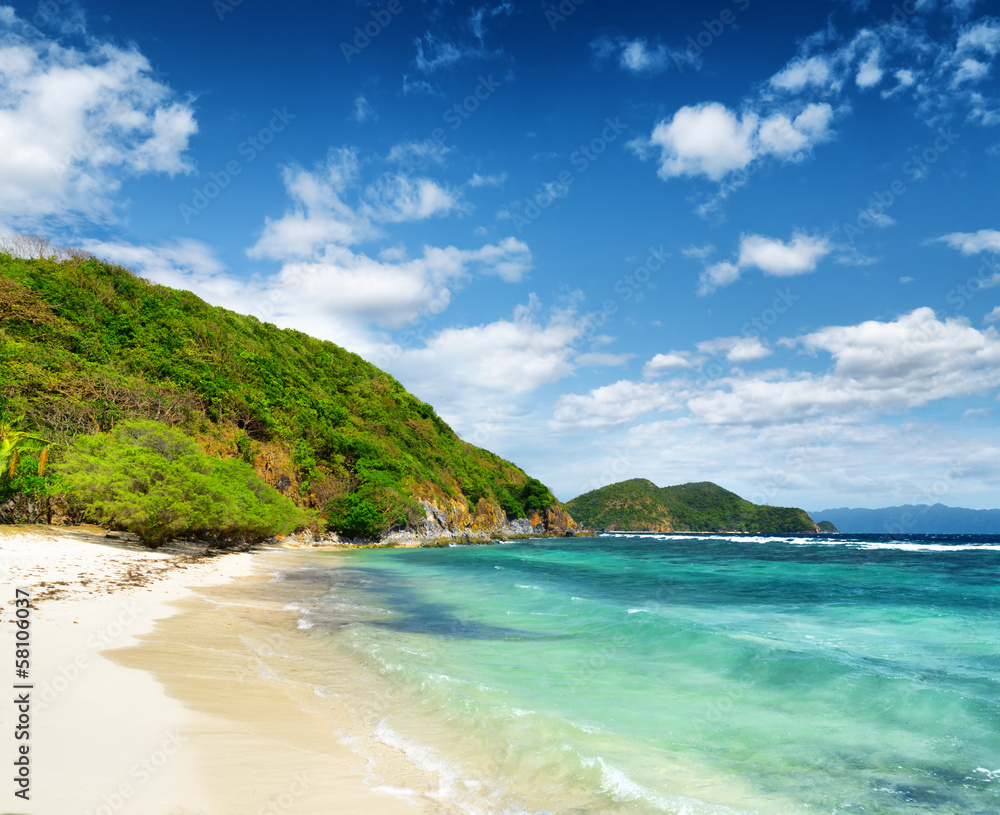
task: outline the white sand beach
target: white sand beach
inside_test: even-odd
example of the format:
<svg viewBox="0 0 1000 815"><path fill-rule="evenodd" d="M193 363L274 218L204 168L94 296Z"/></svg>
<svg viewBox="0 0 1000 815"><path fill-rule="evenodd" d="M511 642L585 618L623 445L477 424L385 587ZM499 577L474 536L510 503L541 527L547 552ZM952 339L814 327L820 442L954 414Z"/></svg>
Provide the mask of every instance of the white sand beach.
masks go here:
<svg viewBox="0 0 1000 815"><path fill-rule="evenodd" d="M273 681L262 675L241 643L237 624L199 591L238 579L268 579L259 564L263 554L233 553L205 559L194 547L173 546L153 552L127 540L106 538L100 529L19 528L0 530L0 569L4 577L4 638L10 654L7 685L30 683L30 740L13 739L19 714L12 697L1 708L7 767L22 743L30 746L30 799L17 798L13 780L5 781L0 811L8 815L251 815L258 813L383 815L446 811L429 802L403 800L374 788L365 760L345 746L326 720L311 717ZM15 589L28 590L31 598L29 679L15 678ZM188 626L170 626L183 617Z"/></svg>

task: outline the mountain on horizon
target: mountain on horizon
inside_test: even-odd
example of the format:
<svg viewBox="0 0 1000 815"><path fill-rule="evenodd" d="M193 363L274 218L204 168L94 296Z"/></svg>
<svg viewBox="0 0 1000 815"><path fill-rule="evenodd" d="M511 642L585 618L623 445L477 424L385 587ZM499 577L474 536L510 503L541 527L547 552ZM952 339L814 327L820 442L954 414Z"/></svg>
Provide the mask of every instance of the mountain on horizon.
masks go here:
<svg viewBox="0 0 1000 815"><path fill-rule="evenodd" d="M660 488L648 479L636 478L590 491L567 502L566 507L576 521L588 528L613 531L690 532L732 532L766 534L815 533L820 530L802 509L756 505L711 482L698 482Z"/></svg>
<svg viewBox="0 0 1000 815"><path fill-rule="evenodd" d="M818 523L825 520L833 523L841 533L900 534L1000 534L1000 509L980 510L952 507L938 503L933 505L904 505L877 509L859 508L838 508L808 513Z"/></svg>

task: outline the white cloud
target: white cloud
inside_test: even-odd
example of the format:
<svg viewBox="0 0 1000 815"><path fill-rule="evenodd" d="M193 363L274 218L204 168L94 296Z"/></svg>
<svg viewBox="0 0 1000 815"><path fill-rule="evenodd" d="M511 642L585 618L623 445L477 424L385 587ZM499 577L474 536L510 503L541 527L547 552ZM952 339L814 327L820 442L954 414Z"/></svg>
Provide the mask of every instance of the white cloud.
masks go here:
<svg viewBox="0 0 1000 815"><path fill-rule="evenodd" d="M505 1L494 6L487 4L473 9L470 15L469 23L474 35L482 45L486 32L486 20L502 16L509 16L513 14L514 10L513 4Z"/></svg>
<svg viewBox="0 0 1000 815"><path fill-rule="evenodd" d="M46 217L104 219L111 215L114 198L126 177L155 173L175 174L192 172L192 164L185 154L190 137L198 130L190 101L177 101L171 89L156 78L148 59L134 48L123 48L91 38L84 49L64 47L18 18L8 6L0 23L0 181L0 216L10 219L14 225L30 228Z"/></svg>
<svg viewBox="0 0 1000 815"><path fill-rule="evenodd" d="M984 316L983 322L988 325L996 322L1000 320L1000 306L996 306L991 312Z"/></svg>
<svg viewBox="0 0 1000 815"><path fill-rule="evenodd" d="M249 251L251 257L281 260L308 258L323 246L332 243L350 245L377 234L377 230L368 219L358 214L344 199L346 192L357 184L359 173L359 157L353 149L341 148L331 150L325 163L310 171L297 167L285 167L282 172L286 190L293 206L283 217L276 219L267 218L261 237Z"/></svg>
<svg viewBox="0 0 1000 815"><path fill-rule="evenodd" d="M635 355L627 353L616 354L603 352L590 352L577 355L574 361L576 365L583 367L620 367L626 365Z"/></svg>
<svg viewBox="0 0 1000 815"><path fill-rule="evenodd" d="M632 41L623 44L620 54L620 66L625 69L637 74L648 74L661 72L667 68L669 61L667 50L663 45L657 45L651 49L644 38L638 38Z"/></svg>
<svg viewBox="0 0 1000 815"><path fill-rule="evenodd" d="M643 370L643 375L647 377L657 377L669 372L693 367L693 363L687 353L671 352L666 354L657 354L644 365Z"/></svg>
<svg viewBox="0 0 1000 815"><path fill-rule="evenodd" d="M331 244L347 246L382 235L380 225L429 219L467 210L460 193L425 177L414 178L404 173L386 172L359 192L361 163L356 150L348 148L335 148L330 151L326 161L310 171L300 167L286 167L282 170L285 187L291 201L291 207L280 219L267 218L260 238L248 252L251 257L281 260L295 260L309 258ZM413 152L414 145L398 145L389 153L392 160L405 161ZM427 152L421 154L433 162L439 158ZM348 193L360 199L355 203L348 203Z"/></svg>
<svg viewBox="0 0 1000 815"><path fill-rule="evenodd" d="M898 279L901 284L907 285L915 282L913 277L908 276L903 276Z"/></svg>
<svg viewBox="0 0 1000 815"><path fill-rule="evenodd" d="M740 337L725 337L699 343L696 348L703 353L717 355L724 355L726 361L737 365L741 363L758 360L771 355L772 351L768 348L756 337L738 336Z"/></svg>
<svg viewBox="0 0 1000 815"><path fill-rule="evenodd" d="M756 268L771 276L787 277L814 271L819 261L834 249L828 239L796 231L789 242L754 234L742 234L736 262L722 261L705 267L699 278L698 296L705 296L740 279L743 269Z"/></svg>
<svg viewBox="0 0 1000 815"><path fill-rule="evenodd" d="M796 92L810 86L824 88L830 84L833 76L833 72L827 58L820 56L814 56L807 58L798 58L789 63L785 68L771 78L770 83L773 87L787 91Z"/></svg>
<svg viewBox="0 0 1000 815"><path fill-rule="evenodd" d="M785 114L776 114L764 120L761 124L758 136L760 144L760 152L773 154L787 160L798 160L804 157L814 144L828 140L832 135L829 129L833 116L833 110L829 104L823 103L809 105L791 121Z"/></svg>
<svg viewBox="0 0 1000 815"><path fill-rule="evenodd" d="M553 414L554 426L587 429L618 426L629 423L648 412L677 410L684 404L677 394L661 384L622 380L613 384L595 389L584 395L564 394L557 401Z"/></svg>
<svg viewBox="0 0 1000 815"><path fill-rule="evenodd" d="M705 268L700 277L698 295L703 296L707 295L719 288L732 284L740 278L741 272L739 267L732 263L723 261Z"/></svg>
<svg viewBox="0 0 1000 815"><path fill-rule="evenodd" d="M992 229L984 229L971 233L955 232L936 239L937 242L943 242L967 255L983 252L989 252L1000 253L1000 231Z"/></svg>
<svg viewBox="0 0 1000 815"><path fill-rule="evenodd" d="M866 89L877 85L881 80L884 73L880 65L881 53L880 49L876 47L871 49L866 57L859 66L855 80L858 87L862 89Z"/></svg>
<svg viewBox="0 0 1000 815"><path fill-rule="evenodd" d="M417 68L425 74L434 73L440 69L450 67L469 55L450 41L438 38L428 31L423 37L413 40L417 50L415 60Z"/></svg>
<svg viewBox="0 0 1000 815"><path fill-rule="evenodd" d="M973 82L985 76L989 71L989 65L972 58L965 58L960 64L954 75L951 85L954 88L965 82Z"/></svg>
<svg viewBox="0 0 1000 815"><path fill-rule="evenodd" d="M387 156L388 161L399 164L408 169L421 168L433 165L443 165L446 157L453 149L431 138L421 142L401 142L392 146Z"/></svg>
<svg viewBox="0 0 1000 815"><path fill-rule="evenodd" d="M766 116L752 110L745 110L741 117L718 102L680 108L669 121L663 120L656 125L649 138L633 139L628 145L640 159L648 159L658 147L660 157L658 173L664 181L674 177L703 175L714 181L720 181L734 173L745 171L752 162L764 156L772 155L783 161L798 162L808 155L814 145L832 139L830 125L834 116L833 108L828 103L811 103L800 107L797 112L779 111Z"/></svg>
<svg viewBox="0 0 1000 815"><path fill-rule="evenodd" d="M868 425L873 417L905 413L935 401L988 394L1000 387L1000 334L991 326L980 332L963 319L938 320L930 308L921 308L888 322L870 321L850 326L829 327L781 343L814 354L829 354L833 364L825 372L809 373L770 369L752 375L736 370L708 371L715 362L701 358L697 363L705 368L699 377L680 369L671 380L661 383L623 381L582 394L565 394L558 402L553 420L562 430L574 425L585 428L629 423L644 413L673 410L695 426L717 425L767 427L823 419ZM734 364L764 357L769 350L752 336L716 339L699 344L700 352L727 353L727 362Z"/></svg>
<svg viewBox="0 0 1000 815"><path fill-rule="evenodd" d="M500 186L506 181L507 172L490 175L481 175L475 172L468 182L469 186L477 188L487 186Z"/></svg>
<svg viewBox="0 0 1000 815"><path fill-rule="evenodd" d="M662 72L668 68L671 60L668 49L662 44L650 45L645 37L637 37L631 40L620 36L613 40L606 36L601 36L591 42L590 46L598 64L616 55L619 67L636 75L650 75Z"/></svg>
<svg viewBox="0 0 1000 815"><path fill-rule="evenodd" d="M422 220L432 217L445 215L457 209L461 210L460 193L440 185L428 178L414 179L402 174L387 174L366 188L364 211L374 222L387 223Z"/></svg>
<svg viewBox="0 0 1000 815"><path fill-rule="evenodd" d="M425 393L461 390L508 394L524 394L569 375L573 370L573 342L579 338L581 329L572 311L558 311L544 324L538 319L539 303L533 296L530 303L516 308L512 319L468 327L447 327L428 339L423 348L406 350L388 362L388 370L405 370L408 380L420 382L419 391Z"/></svg>
<svg viewBox="0 0 1000 815"><path fill-rule="evenodd" d="M956 53L961 54L972 52L977 52L991 56L996 55L1000 50L1000 20L986 18L964 28L956 43L955 49Z"/></svg>
<svg viewBox="0 0 1000 815"><path fill-rule="evenodd" d="M359 95L355 100L354 110L351 117L355 122L362 123L369 121L375 121L379 118L377 113L368 101L365 96Z"/></svg>
<svg viewBox="0 0 1000 815"><path fill-rule="evenodd" d="M695 106L686 106L679 109L669 122L663 121L656 125L649 140L651 145L661 149L659 176L665 180L680 175L693 176L703 174L716 182L735 170L744 169L754 158L753 137L758 125L758 117L749 113L741 119L723 105L714 102Z"/></svg>
<svg viewBox="0 0 1000 815"><path fill-rule="evenodd" d="M739 263L741 267L754 266L772 276L792 276L814 271L819 260L831 251L831 245L827 239L796 233L789 243L759 235L744 235L741 239L739 254Z"/></svg>
<svg viewBox="0 0 1000 815"><path fill-rule="evenodd" d="M682 249L682 254L689 258L706 259L715 251L715 247L710 244L702 246L689 246Z"/></svg>

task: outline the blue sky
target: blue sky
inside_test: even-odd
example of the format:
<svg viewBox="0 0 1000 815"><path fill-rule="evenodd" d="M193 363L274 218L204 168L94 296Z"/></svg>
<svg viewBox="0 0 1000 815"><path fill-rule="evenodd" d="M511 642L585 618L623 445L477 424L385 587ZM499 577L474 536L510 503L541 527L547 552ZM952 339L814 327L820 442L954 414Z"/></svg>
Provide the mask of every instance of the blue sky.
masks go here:
<svg viewBox="0 0 1000 815"><path fill-rule="evenodd" d="M615 3L307 2L180 0L169 3L45 0L0 6L0 232L37 233L128 265L151 280L193 291L213 303L340 343L390 372L439 411L463 437L509 458L550 485L561 499L631 476L665 484L710 479L757 502L818 508L918 503L997 507L1000 484L1000 182L1000 9L974 0L775 2L733 0L680 4Z"/></svg>

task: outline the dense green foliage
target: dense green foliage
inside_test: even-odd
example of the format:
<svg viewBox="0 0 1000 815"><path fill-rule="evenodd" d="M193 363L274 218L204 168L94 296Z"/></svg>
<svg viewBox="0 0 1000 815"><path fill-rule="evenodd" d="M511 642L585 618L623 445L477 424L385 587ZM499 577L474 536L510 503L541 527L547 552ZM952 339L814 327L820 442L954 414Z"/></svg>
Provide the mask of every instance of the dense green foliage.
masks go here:
<svg viewBox="0 0 1000 815"><path fill-rule="evenodd" d="M603 487L580 496L567 503L567 509L578 522L589 528L615 530L671 530L681 532L740 532L764 534L779 534L817 531L816 527L805 512L800 509L756 505L710 482L701 482L661 488L646 479L634 479Z"/></svg>
<svg viewBox="0 0 1000 815"><path fill-rule="evenodd" d="M193 294L152 284L122 268L86 258L24 260L0 254L0 403L25 418L25 426L66 447L78 435L106 432L128 418L154 419L182 429L213 455L249 461L270 482L301 504L329 513L333 530L372 536L414 521L422 514L416 499L462 501L474 506L481 497L502 505L509 515L520 516L554 498L516 466L461 440L429 406L406 392L396 380L339 346L206 304Z"/></svg>
<svg viewBox="0 0 1000 815"><path fill-rule="evenodd" d="M840 534L837 528L832 522L823 520L818 522L817 524L819 527L821 532L829 534Z"/></svg>
<svg viewBox="0 0 1000 815"><path fill-rule="evenodd" d="M47 465L49 441L22 428L23 417L10 417L4 407L0 405L0 522L35 521L46 519L49 508L49 500L57 491L57 477Z"/></svg>
<svg viewBox="0 0 1000 815"><path fill-rule="evenodd" d="M210 535L225 539L240 538L257 539L290 532L309 523L309 512L296 508L291 501L263 482L248 464L236 459L219 459L207 455L181 431L150 420L133 420L119 424L112 432L76 437L58 467L71 502L79 504L88 518L139 534L146 544L156 547L171 538Z"/></svg>

